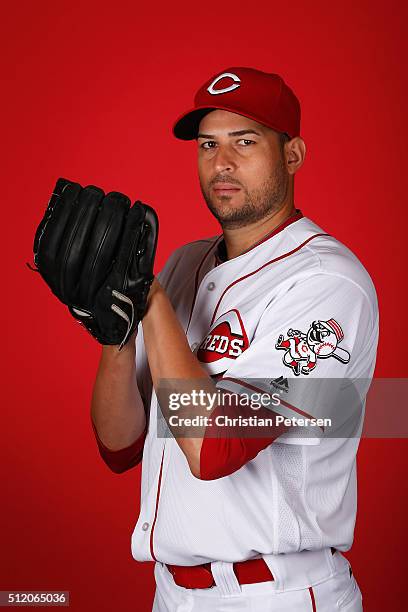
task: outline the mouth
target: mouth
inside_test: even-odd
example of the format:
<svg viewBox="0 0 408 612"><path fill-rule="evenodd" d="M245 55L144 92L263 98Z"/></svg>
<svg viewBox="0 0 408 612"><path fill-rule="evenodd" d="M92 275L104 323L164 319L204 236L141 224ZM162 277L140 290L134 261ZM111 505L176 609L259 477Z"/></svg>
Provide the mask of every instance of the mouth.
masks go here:
<svg viewBox="0 0 408 612"><path fill-rule="evenodd" d="M237 185L228 183L215 183L212 187L213 190L215 194L219 196L226 195L233 195L241 190Z"/></svg>

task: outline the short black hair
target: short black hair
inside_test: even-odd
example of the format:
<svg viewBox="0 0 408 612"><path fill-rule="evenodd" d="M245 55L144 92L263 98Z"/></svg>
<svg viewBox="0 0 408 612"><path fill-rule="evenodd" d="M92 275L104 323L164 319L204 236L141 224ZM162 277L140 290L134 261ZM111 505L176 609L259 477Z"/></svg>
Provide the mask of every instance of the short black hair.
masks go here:
<svg viewBox="0 0 408 612"><path fill-rule="evenodd" d="M279 137L279 142L281 150L282 151L283 151L285 143L291 140L291 138L287 133L283 132L280 132L278 133Z"/></svg>

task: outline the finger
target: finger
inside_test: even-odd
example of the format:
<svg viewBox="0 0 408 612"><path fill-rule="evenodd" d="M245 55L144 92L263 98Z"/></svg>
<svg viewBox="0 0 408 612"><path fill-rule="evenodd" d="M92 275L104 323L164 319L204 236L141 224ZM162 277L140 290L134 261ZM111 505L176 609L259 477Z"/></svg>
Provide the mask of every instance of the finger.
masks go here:
<svg viewBox="0 0 408 612"><path fill-rule="evenodd" d="M120 273L127 276L130 290L133 282L141 276L146 277L153 277L153 265L157 243L158 225L158 220L155 212L151 207L140 202L136 202L131 211L133 214L126 227L127 237L124 236L123 243L123 248L118 258L121 269Z"/></svg>
<svg viewBox="0 0 408 612"><path fill-rule="evenodd" d="M145 204L142 204L145 210L144 229L141 236L138 249L139 253L138 262L138 269L140 273L146 276L153 276L153 267L157 244L159 223L157 215L153 208Z"/></svg>
<svg viewBox="0 0 408 612"><path fill-rule="evenodd" d="M81 190L77 199L72 206L71 213L67 221L60 245L56 265L58 277L59 291L64 302L71 303L76 301L79 284L83 265L87 255L89 239L102 201L105 193L99 188L94 186L89 186Z"/></svg>
<svg viewBox="0 0 408 612"><path fill-rule="evenodd" d="M118 248L120 239L131 202L127 196L118 192L111 192L103 199L90 236L86 256L83 264L78 295L78 300L84 305L92 302L94 296L108 275Z"/></svg>
<svg viewBox="0 0 408 612"><path fill-rule="evenodd" d="M57 280L58 276L56 266L58 251L66 225L71 213L74 204L81 190L81 186L77 183L70 182L60 179L57 184L52 196L46 213L36 233L35 243L37 250L35 257L35 261L42 275L54 293L60 297Z"/></svg>
<svg viewBox="0 0 408 612"><path fill-rule="evenodd" d="M121 281L126 278L128 274L128 270L139 243L145 215L144 209L139 202L135 202L129 212L121 239L119 248L115 264L115 285L117 289L125 290L128 288L123 286Z"/></svg>
<svg viewBox="0 0 408 612"><path fill-rule="evenodd" d="M66 185L70 183L67 179L59 178L49 200L45 213L36 231L33 245L34 259L36 262L36 257L38 250L39 242L45 226L47 222L56 203L60 197Z"/></svg>

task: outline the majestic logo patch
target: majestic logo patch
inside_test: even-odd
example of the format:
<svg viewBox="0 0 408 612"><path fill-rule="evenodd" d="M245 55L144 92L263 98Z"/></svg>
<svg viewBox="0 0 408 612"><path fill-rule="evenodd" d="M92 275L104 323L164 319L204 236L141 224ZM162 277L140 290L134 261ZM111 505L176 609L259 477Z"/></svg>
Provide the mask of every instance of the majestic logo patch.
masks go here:
<svg viewBox="0 0 408 612"><path fill-rule="evenodd" d="M271 380L270 385L272 386L279 391L283 392L288 393L289 387L288 379L282 376L278 376L280 377Z"/></svg>
<svg viewBox="0 0 408 612"><path fill-rule="evenodd" d="M212 95L223 94L234 90L240 87L241 82L239 77L233 73L222 73L222 74L215 78L207 89L208 92ZM221 80L227 78L232 79L233 83L228 86L223 88L219 88L215 89L215 87Z"/></svg>
<svg viewBox="0 0 408 612"><path fill-rule="evenodd" d="M226 370L231 364L230 360L238 358L249 346L247 335L240 315L238 310L234 309L223 314L215 321L213 326L201 343L197 351L197 358L202 362L208 364L213 364L219 372L219 366L225 366ZM209 371L215 370L214 367L209 367Z"/></svg>
<svg viewBox="0 0 408 612"><path fill-rule="evenodd" d="M348 363L350 359L350 353L337 345L343 340L344 336L342 328L335 319L330 319L326 321L317 320L312 323L306 334L298 330L288 329L286 339L282 333L279 337L275 346L278 349L284 350L283 362L286 366L291 368L296 376L303 374L308 374L316 367L317 359L333 357L343 363Z"/></svg>

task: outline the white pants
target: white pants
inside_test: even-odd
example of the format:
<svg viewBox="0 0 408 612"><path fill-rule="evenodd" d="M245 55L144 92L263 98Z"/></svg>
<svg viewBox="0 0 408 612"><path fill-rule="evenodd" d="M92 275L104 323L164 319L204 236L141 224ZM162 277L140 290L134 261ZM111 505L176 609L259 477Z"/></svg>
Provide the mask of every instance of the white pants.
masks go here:
<svg viewBox="0 0 408 612"><path fill-rule="evenodd" d="M155 564L156 589L152 612L287 612L362 612L362 596L356 581L350 571L350 565L346 558L337 551L333 556L329 550L314 552L304 551L290 555L267 555L263 557L276 580L267 582L239 585L230 563L216 562L211 565L216 586L205 589L188 589L178 586L165 565L159 562Z"/></svg>

